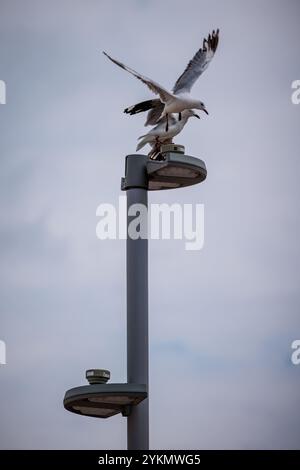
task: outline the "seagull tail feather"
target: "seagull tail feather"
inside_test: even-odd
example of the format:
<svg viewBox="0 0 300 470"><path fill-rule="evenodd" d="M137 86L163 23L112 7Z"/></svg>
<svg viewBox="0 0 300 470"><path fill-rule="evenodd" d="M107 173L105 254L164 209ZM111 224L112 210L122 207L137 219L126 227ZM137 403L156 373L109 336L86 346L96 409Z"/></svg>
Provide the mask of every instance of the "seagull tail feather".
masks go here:
<svg viewBox="0 0 300 470"><path fill-rule="evenodd" d="M141 139L136 148L136 151L138 151L146 145L149 141L148 136L147 135L139 137L139 139Z"/></svg>

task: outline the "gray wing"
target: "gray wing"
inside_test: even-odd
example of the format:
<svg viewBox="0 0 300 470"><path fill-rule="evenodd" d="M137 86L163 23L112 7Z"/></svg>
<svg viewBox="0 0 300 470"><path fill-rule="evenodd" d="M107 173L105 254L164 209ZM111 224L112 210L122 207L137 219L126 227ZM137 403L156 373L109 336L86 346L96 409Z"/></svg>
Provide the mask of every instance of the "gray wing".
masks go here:
<svg viewBox="0 0 300 470"><path fill-rule="evenodd" d="M147 100L128 107L125 110L124 108L124 113L132 115L147 111L148 111L156 106L161 101L158 99L150 99L152 100Z"/></svg>
<svg viewBox="0 0 300 470"><path fill-rule="evenodd" d="M163 139L163 140L158 142L156 141L150 143L150 144L152 148L150 152L148 153L148 157L153 160L159 159L162 142L164 144L171 144L172 142L172 138L168 138L170 139Z"/></svg>
<svg viewBox="0 0 300 470"><path fill-rule="evenodd" d="M205 71L213 57L218 45L219 37L219 28L215 31L213 30L212 34L209 34L208 38L203 40L202 48L200 48L193 58L188 64L184 72L178 79L175 84L173 88L173 92L176 96L178 93L189 92L194 84L201 74Z"/></svg>
<svg viewBox="0 0 300 470"><path fill-rule="evenodd" d="M161 100L153 100L154 105L152 109L148 112L147 117L145 124L145 126L152 125L156 124L158 121L164 109L165 104L160 101Z"/></svg>
<svg viewBox="0 0 300 470"><path fill-rule="evenodd" d="M107 57L114 63L123 69L130 73L138 79L142 81L151 91L159 96L162 102L165 102L173 98L172 94L169 92L163 87L153 80L142 75L132 69L108 55L107 53L103 51L103 54Z"/></svg>

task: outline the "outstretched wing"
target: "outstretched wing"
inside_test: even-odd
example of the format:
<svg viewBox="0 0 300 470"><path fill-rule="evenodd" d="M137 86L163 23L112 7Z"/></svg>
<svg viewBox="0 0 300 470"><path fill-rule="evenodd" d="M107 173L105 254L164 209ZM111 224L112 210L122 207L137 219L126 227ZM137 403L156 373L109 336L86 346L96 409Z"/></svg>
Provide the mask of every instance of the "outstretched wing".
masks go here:
<svg viewBox="0 0 300 470"><path fill-rule="evenodd" d="M161 102L160 99L153 99L138 103L129 107L124 110L124 113L132 115L140 113L148 110L147 118L144 126L152 125L156 124L160 117L164 109L164 103Z"/></svg>
<svg viewBox="0 0 300 470"><path fill-rule="evenodd" d="M154 93L158 95L159 95L161 101L164 103L173 98L172 94L160 85L151 79L146 77L142 75L130 68L118 61L109 56L106 52L103 51L103 54L108 57L111 61L123 69L127 71L140 80Z"/></svg>
<svg viewBox="0 0 300 470"><path fill-rule="evenodd" d="M194 84L201 74L205 71L213 57L218 45L219 37L219 28L215 31L213 30L212 34L209 34L208 38L203 40L202 48L200 48L193 58L188 64L184 72L178 79L175 84L173 88L173 92L176 96L179 93L189 92Z"/></svg>
<svg viewBox="0 0 300 470"><path fill-rule="evenodd" d="M145 124L145 126L153 125L157 123L163 112L164 108L164 103L163 103L159 100L152 100L156 102L155 103L152 109L148 112L147 117Z"/></svg>

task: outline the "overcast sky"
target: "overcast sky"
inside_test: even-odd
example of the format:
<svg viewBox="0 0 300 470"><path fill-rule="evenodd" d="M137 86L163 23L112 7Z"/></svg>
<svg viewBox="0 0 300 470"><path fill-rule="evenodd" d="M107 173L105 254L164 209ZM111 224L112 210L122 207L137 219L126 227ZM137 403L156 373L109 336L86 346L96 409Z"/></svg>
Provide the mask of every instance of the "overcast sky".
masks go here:
<svg viewBox="0 0 300 470"><path fill-rule="evenodd" d="M205 103L210 115L190 121L176 142L186 145L186 153L205 160L209 176L204 184L184 189L150 194L150 202L205 203L205 245L201 251L185 251L183 241L150 241L150 448L299 448L300 422L299 400L300 366L291 365L291 341L300 338L300 247L299 185L300 163L300 107L291 103L291 82L300 78L300 4L298 0L263 1L141 0L108 1L100 0L0 0L0 78L7 84L7 105L0 105L0 339L7 343L7 364L0 367L0 447L4 449L87 448L105 449L126 448L126 420L120 416L105 420L81 417L64 411L62 403L65 390L85 383L85 369L96 367L111 369L113 382L126 381L125 241L101 241L96 238L96 208L101 202L118 203L125 155L135 151L137 137L145 132L142 116L130 117L121 113L125 107L152 96L146 87L103 57L102 49L170 88L207 35L214 28L220 27L220 46L209 68L194 87L194 93Z"/></svg>

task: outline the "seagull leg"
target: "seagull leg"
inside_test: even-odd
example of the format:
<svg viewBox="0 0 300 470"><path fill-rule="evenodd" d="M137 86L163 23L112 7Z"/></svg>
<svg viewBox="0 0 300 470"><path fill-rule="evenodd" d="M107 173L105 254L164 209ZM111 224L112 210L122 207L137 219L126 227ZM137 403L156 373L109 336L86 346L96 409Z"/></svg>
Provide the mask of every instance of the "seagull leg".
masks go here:
<svg viewBox="0 0 300 470"><path fill-rule="evenodd" d="M182 117L181 111L178 115L179 121L181 121Z"/></svg>
<svg viewBox="0 0 300 470"><path fill-rule="evenodd" d="M166 130L165 128L166 132L168 132L169 126L168 114L166 114Z"/></svg>

